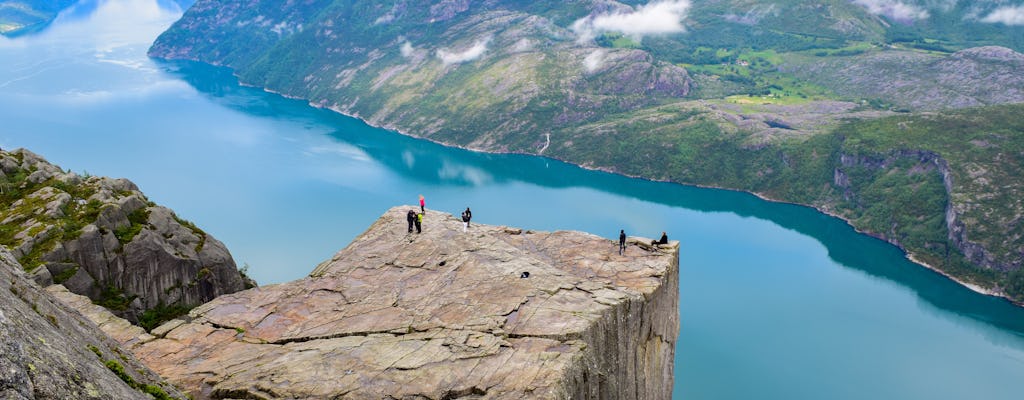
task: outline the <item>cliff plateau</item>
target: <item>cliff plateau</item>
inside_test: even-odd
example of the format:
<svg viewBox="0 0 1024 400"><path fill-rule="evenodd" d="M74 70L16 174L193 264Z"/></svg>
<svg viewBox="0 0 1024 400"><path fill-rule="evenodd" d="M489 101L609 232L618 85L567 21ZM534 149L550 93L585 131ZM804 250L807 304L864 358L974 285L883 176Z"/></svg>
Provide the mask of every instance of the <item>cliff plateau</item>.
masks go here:
<svg viewBox="0 0 1024 400"><path fill-rule="evenodd" d="M109 313L85 301L74 302L145 363L198 399L251 398L453 399L458 398L518 399L523 398L666 399L671 398L674 348L678 332L678 241L659 249L649 247L649 240L633 239L624 255L618 255L613 241L578 232L534 232L498 226L476 225L463 233L461 221L448 214L427 210L423 234L407 233L406 206L391 209L349 245L302 280L228 294L192 310L188 318L171 321L147 334L126 324L112 323Z"/></svg>

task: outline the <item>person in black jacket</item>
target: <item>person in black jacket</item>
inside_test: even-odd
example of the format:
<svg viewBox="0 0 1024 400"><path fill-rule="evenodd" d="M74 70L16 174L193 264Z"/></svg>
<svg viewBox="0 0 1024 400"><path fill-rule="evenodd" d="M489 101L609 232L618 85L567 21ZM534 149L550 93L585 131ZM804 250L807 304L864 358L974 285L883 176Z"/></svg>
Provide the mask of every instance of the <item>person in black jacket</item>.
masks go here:
<svg viewBox="0 0 1024 400"><path fill-rule="evenodd" d="M461 216L462 220L464 223L464 232L466 232L469 226L471 218L472 218L472 213L469 207L468 206L464 212L463 212Z"/></svg>
<svg viewBox="0 0 1024 400"><path fill-rule="evenodd" d="M415 211L410 209L407 214L408 229L408 233L412 233L414 225L416 219L416 215Z"/></svg>
<svg viewBox="0 0 1024 400"><path fill-rule="evenodd" d="M625 235L624 230L620 230L619 241L619 254L622 255L625 249L626 233Z"/></svg>

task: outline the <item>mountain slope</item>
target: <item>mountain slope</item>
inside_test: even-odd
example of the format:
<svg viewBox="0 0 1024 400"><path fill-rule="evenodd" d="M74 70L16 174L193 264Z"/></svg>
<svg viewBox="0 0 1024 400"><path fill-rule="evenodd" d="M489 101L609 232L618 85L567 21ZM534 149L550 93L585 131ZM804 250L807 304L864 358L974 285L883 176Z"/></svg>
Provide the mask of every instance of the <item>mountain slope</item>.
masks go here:
<svg viewBox="0 0 1024 400"><path fill-rule="evenodd" d="M476 150L540 154L587 166L646 178L755 191L774 199L808 204L848 218L855 226L893 242L940 268L999 292L1007 287L1008 271L1020 270L1022 239L1010 234L1001 245L989 233L1013 228L1020 211L1009 203L968 199L1008 198L1020 181L1010 164L1015 158L966 157L956 146L968 146L980 132L965 135L945 127L987 127L1007 134L996 148L1011 154L1021 140L1012 108L998 105L1024 102L1021 44L1024 28L991 17L1007 7L998 1L975 2L971 7L939 2L881 2L833 0L821 2L729 0L692 3L684 1L484 1L384 2L315 0L294 3L200 0L152 45L152 57L192 59L234 68L241 80L419 137ZM849 152L851 130L866 135L857 121L879 119L893 139L865 154ZM899 128L911 123L896 116L900 113L975 107L951 114L922 134L903 135ZM1000 172L994 184L973 185L963 171L975 167ZM927 113L909 117L914 121L933 118ZM978 211L989 218L964 217Z"/></svg>

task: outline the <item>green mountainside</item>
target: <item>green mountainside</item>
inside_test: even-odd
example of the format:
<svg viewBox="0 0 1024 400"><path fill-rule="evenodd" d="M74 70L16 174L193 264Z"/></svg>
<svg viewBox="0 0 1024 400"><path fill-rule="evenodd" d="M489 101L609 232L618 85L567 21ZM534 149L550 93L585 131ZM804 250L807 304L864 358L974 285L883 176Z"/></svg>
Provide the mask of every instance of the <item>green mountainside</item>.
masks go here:
<svg viewBox="0 0 1024 400"><path fill-rule="evenodd" d="M855 227L903 247L915 258L957 278L1024 301L1021 181L1024 133L1024 8L999 1L782 0L632 1L307 0L302 2L199 0L149 49L153 57L197 60L233 68L242 81L429 140L484 151L538 154L586 166L645 178L752 191L772 199L807 204L848 219Z"/></svg>

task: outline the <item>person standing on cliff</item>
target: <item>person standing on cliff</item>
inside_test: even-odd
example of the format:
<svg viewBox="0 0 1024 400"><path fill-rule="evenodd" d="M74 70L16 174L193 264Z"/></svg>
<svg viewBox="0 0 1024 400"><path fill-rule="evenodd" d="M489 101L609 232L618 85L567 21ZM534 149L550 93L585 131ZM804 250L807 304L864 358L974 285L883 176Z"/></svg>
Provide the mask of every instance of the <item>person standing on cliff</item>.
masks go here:
<svg viewBox="0 0 1024 400"><path fill-rule="evenodd" d="M419 202L421 209L421 213L425 213L425 199L423 195L421 193L419 196Z"/></svg>
<svg viewBox="0 0 1024 400"><path fill-rule="evenodd" d="M416 214L414 210L410 209L407 213L408 233L412 233L413 231L414 224L416 219Z"/></svg>
<svg viewBox="0 0 1024 400"><path fill-rule="evenodd" d="M624 230L620 230L619 241L619 254L622 255L625 249L626 235L624 232Z"/></svg>
<svg viewBox="0 0 1024 400"><path fill-rule="evenodd" d="M466 232L469 226L471 218L472 218L472 213L469 207L468 206L464 212L463 212L461 216L464 223L464 232Z"/></svg>
<svg viewBox="0 0 1024 400"><path fill-rule="evenodd" d="M420 214L416 214L415 223L417 234L421 233L421 227L423 219L424 214L422 213L418 213Z"/></svg>

